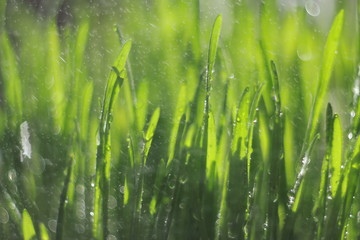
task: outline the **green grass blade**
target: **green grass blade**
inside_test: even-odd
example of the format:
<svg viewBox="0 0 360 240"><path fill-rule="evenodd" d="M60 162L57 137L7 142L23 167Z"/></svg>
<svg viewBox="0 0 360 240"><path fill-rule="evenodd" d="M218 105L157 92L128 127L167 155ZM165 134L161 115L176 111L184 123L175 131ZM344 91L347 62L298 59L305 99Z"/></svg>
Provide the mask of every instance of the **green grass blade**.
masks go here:
<svg viewBox="0 0 360 240"><path fill-rule="evenodd" d="M10 124L19 123L21 120L23 110L22 93L22 85L21 80L19 76L19 71L17 65L16 56L12 46L11 45L9 37L7 33L3 32L0 36L0 67L1 71L0 72L4 86L5 99L7 100L8 112L10 116L9 122Z"/></svg>
<svg viewBox="0 0 360 240"><path fill-rule="evenodd" d="M22 219L22 228L24 240L32 240L36 239L36 235L35 231L31 217L26 209L23 210Z"/></svg>
<svg viewBox="0 0 360 240"><path fill-rule="evenodd" d="M146 163L148 155L152 142L155 131L159 120L160 114L160 107L156 108L150 120L148 128L145 135L145 147L143 155L143 164L146 165Z"/></svg>
<svg viewBox="0 0 360 240"><path fill-rule="evenodd" d="M343 143L342 145L343 138L342 133L342 129L340 121L340 117L336 114L334 116L334 122L332 144L331 148L330 169L330 184L331 196L334 197L337 192L337 189L339 185L340 181L340 177L342 169L341 170L342 162L342 149Z"/></svg>
<svg viewBox="0 0 360 240"><path fill-rule="evenodd" d="M45 225L42 223L40 223L40 240L49 240L50 238L47 230Z"/></svg>
<svg viewBox="0 0 360 240"><path fill-rule="evenodd" d="M329 103L327 107L326 118L326 154L322 162L321 174L320 185L319 193L314 206L312 210L312 214L317 221L318 221L317 225L317 239L321 239L323 235L324 224L326 212L327 197L328 193L329 181L329 162L331 157L331 153L333 138L333 134L334 122L332 106Z"/></svg>
<svg viewBox="0 0 360 240"><path fill-rule="evenodd" d="M210 85L209 85L212 78L213 71L214 67L217 49L219 39L221 30L222 20L222 16L220 15L218 15L215 21L213 26L211 35L210 39L209 48L208 58L207 73L207 83L208 81L207 88L207 93L210 89Z"/></svg>
<svg viewBox="0 0 360 240"><path fill-rule="evenodd" d="M315 144L320 137L320 134L317 134L312 140L304 156L302 161L302 165L297 177L294 185L290 192L290 199L288 205L288 206L294 213L297 212L298 207L301 199L302 197L302 189L303 191L302 185L306 173L308 169L308 167L310 163L310 157Z"/></svg>
<svg viewBox="0 0 360 240"><path fill-rule="evenodd" d="M59 206L57 222L56 229L56 235L55 239L57 240L61 240L63 235L63 229L65 218L65 211L67 195L70 179L72 172L73 159L71 159L64 182L64 184L60 197L60 202Z"/></svg>
<svg viewBox="0 0 360 240"><path fill-rule="evenodd" d="M96 168L96 180L95 189L94 210L93 237L106 239L108 235L108 228L107 224L108 220L108 201L110 178L111 142L110 141L110 128L112 120L112 111L114 102L124 80L122 75L124 71L126 60L131 48L131 42L127 42L121 50L110 73L106 88L103 102L102 111L99 128L99 143L97 151ZM100 223L102 223L102 229L98 228Z"/></svg>
<svg viewBox="0 0 360 240"><path fill-rule="evenodd" d="M306 142L304 143L303 150L307 148L308 141L314 137L317 130L320 117L324 102L326 98L326 95L332 72L340 38L342 30L344 18L344 12L345 11L341 10L336 17L333 23L327 38L326 43L324 48L323 63L320 74L319 82L315 100L312 112L306 134L305 139Z"/></svg>

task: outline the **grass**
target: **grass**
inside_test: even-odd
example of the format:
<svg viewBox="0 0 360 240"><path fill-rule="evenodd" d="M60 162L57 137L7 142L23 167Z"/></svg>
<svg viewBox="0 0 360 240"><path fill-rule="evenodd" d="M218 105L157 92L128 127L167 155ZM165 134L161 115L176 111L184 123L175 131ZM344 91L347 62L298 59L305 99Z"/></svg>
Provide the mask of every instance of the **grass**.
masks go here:
<svg viewBox="0 0 360 240"><path fill-rule="evenodd" d="M47 10L37 10L24 1L3 1L0 6L0 235L8 239L276 239L358 239L360 235L360 145L359 56L358 1L335 1L334 13L322 8L319 17L311 16L303 6L287 8L273 0L261 2L228 0L225 5L216 5L217 18L211 6L200 1L178 1L156 0L142 4L138 1L111 1L108 5L83 1L47 6ZM330 19L321 22L327 12ZM51 11L52 7L68 10Z"/></svg>

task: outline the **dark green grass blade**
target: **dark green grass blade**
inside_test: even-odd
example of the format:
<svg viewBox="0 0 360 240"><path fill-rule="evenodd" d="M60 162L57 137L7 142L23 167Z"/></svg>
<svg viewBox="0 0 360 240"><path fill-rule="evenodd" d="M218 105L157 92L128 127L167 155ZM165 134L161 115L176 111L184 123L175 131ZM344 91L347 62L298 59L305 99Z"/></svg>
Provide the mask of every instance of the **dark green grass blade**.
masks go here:
<svg viewBox="0 0 360 240"><path fill-rule="evenodd" d="M61 240L62 239L64 227L65 213L66 202L69 184L70 183L70 179L72 172L73 159L72 158L68 167L66 176L64 181L64 185L60 196L60 202L59 206L57 222L56 229L56 235L55 239L57 240Z"/></svg>
<svg viewBox="0 0 360 240"><path fill-rule="evenodd" d="M96 167L96 181L95 188L94 211L93 233L96 238L106 239L108 235L108 228L107 224L108 218L108 199L110 179L110 163L111 155L110 128L112 120L112 111L114 102L124 80L123 75L122 76L125 66L126 60L130 51L131 46L131 42L127 42L122 48L109 76L106 88L103 102L102 111L99 128L99 143L97 152ZM102 229L98 228L100 223L102 223Z"/></svg>
<svg viewBox="0 0 360 240"><path fill-rule="evenodd" d="M327 107L326 118L326 154L324 158L322 163L321 174L319 194L316 200L315 204L313 208L312 213L314 217L317 222L317 239L321 239L323 235L324 227L324 223L326 212L327 199L329 183L329 164L331 153L331 148L333 140L333 131L334 123L332 106L329 103Z"/></svg>

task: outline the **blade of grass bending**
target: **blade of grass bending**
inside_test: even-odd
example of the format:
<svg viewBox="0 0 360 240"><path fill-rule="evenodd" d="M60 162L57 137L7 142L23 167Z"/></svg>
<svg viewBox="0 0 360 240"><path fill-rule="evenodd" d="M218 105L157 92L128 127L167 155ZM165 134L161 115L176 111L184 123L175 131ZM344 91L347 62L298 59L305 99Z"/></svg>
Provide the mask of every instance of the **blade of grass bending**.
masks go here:
<svg viewBox="0 0 360 240"><path fill-rule="evenodd" d="M320 76L317 90L316 95L313 106L305 136L305 138L301 153L301 157L306 149L307 149L309 142L314 137L317 130L318 124L324 101L325 101L327 91L335 59L342 30L344 18L344 12L342 9L338 14L333 22L332 26L329 33L325 44L323 58L323 64L321 68Z"/></svg>
<svg viewBox="0 0 360 240"><path fill-rule="evenodd" d="M143 155L143 165L146 165L146 163L148 155L152 142L155 131L159 120L160 114L160 109L161 108L157 107L154 112L150 120L148 128L145 135L145 147Z"/></svg>
<svg viewBox="0 0 360 240"><path fill-rule="evenodd" d="M67 173L64 181L64 185L60 196L60 202L59 206L57 222L56 229L56 235L55 239L57 240L61 240L62 238L63 233L63 229L65 213L65 208L67 196L68 189L71 175L72 171L73 160L71 157L71 160L67 169Z"/></svg>
<svg viewBox="0 0 360 240"><path fill-rule="evenodd" d="M99 144L97 149L96 166L96 181L95 188L94 211L93 233L94 237L99 239L101 238L106 239L108 234L107 224L108 218L107 214L108 208L108 200L110 176L110 160L111 156L110 127L112 120L112 112L113 104L124 80L123 76L126 60L131 48L131 42L127 42L122 48L109 76L105 92L105 95L103 100L102 111L99 127ZM102 228L99 229L100 222L102 222Z"/></svg>
<svg viewBox="0 0 360 240"><path fill-rule="evenodd" d="M126 63L126 69L128 74L128 78L130 83L131 92L133 104L133 106L135 106L137 105L137 101L136 90L133 76L131 64L130 60L129 59ZM121 44L124 45L126 42L119 25L116 25L116 33L118 34L118 38L119 38ZM136 115L136 110L135 113Z"/></svg>
<svg viewBox="0 0 360 240"><path fill-rule="evenodd" d="M26 209L24 209L22 215L22 228L24 240L32 240L37 238L33 224L31 217Z"/></svg>

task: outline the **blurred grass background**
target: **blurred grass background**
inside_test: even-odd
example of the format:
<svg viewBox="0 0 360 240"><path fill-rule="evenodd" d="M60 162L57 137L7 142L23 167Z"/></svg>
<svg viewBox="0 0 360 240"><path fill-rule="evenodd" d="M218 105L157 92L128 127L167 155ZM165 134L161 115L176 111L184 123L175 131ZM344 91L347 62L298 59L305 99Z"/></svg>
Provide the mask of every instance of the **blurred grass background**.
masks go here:
<svg viewBox="0 0 360 240"><path fill-rule="evenodd" d="M295 239L313 239L320 230L320 222L312 211L318 196L321 177L322 161L327 152L325 115L327 102L331 102L333 110L340 115L344 150L340 153L344 167L347 159L355 159L352 149L357 149L358 119L357 99L359 88L356 81L359 61L359 6L357 0L340 1L239 1L235 0L213 1L158 0L87 1L83 0L31 1L3 0L0 4L0 191L0 234L8 239L22 238L23 209L27 209L33 220L36 233L47 232L51 238L58 237L57 228L65 176L69 175L63 230L63 239L70 239L76 236L81 239L102 238L93 229L97 134L102 100L107 78L112 65L125 41L132 40L132 46L127 63L125 80L113 109L111 152L112 156L109 204L109 235L120 239L161 238L278 239L285 236L286 221L294 228L291 236ZM282 205L271 216L272 182L266 174L273 175L275 159L284 159L279 165L286 176L281 181L279 192L290 192L302 167L304 141L312 141L305 134L309 129L308 125L324 63L324 47L334 18L344 8L344 20L331 76L321 108L320 121L310 126L313 132L320 132L321 138L312 151L312 161L304 182L305 191L301 207L295 210ZM209 42L213 21L218 14L222 14L223 20L211 90L209 119L214 122L203 125L202 98L207 94L197 90L206 72ZM148 156L144 158L145 138L151 117L159 106L161 111ZM359 236L359 189L355 188L356 193L351 213L355 220L347 230L351 240ZM269 60L274 61L279 78L282 121L274 101L274 73ZM206 165L192 165L192 159L203 159L205 145L196 137L205 125L210 133L206 149ZM244 171L243 158L253 161L246 175L238 173ZM287 212L296 211L294 219L283 217ZM206 189L202 185L201 176L206 169ZM189 197L199 190L204 191L198 199ZM250 90L239 104L240 96L248 86ZM163 186L180 180L184 184L167 187ZM240 218L246 220L246 224L231 222ZM251 109L258 109L252 118L248 115ZM234 132L239 131L240 140L235 140ZM238 121L241 130L232 130ZM182 134L182 115L186 116ZM30 144L30 152L26 150L27 138ZM244 198L244 192L256 195ZM168 209L176 203L182 207ZM211 170L212 161L217 168ZM200 206L200 213L193 209ZM139 191L145 192L139 199ZM341 237L346 237L341 229Z"/></svg>

